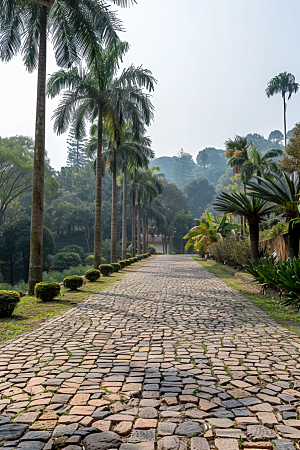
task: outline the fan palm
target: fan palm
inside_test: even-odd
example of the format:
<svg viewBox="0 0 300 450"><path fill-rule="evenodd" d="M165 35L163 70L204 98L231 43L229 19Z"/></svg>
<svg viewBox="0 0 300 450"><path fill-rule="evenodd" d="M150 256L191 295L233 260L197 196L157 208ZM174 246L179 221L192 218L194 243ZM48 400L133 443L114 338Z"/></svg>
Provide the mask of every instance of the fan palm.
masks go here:
<svg viewBox="0 0 300 450"><path fill-rule="evenodd" d="M116 31L121 30L121 23L107 6L102 1L96 0L0 0L0 57L2 61L9 62L17 53L21 52L26 69L31 72L38 67L37 97L36 112L32 202L31 223L29 286L29 293L32 294L36 283L42 280L43 262L42 264L44 176L45 130L45 98L47 37L51 34L57 64L62 67L69 67L74 63L78 63L82 57L86 57L90 62L94 57L93 49L97 47L99 42L116 44L118 40ZM129 0L116 0L113 2L125 7Z"/></svg>
<svg viewBox="0 0 300 450"><path fill-rule="evenodd" d="M254 197L240 193L235 192L231 193L222 192L219 197L217 197L214 203L214 208L221 213L242 215L245 216L248 222L250 234L251 256L252 261L258 257L259 235L259 223L264 220L264 217L274 211L275 207L274 203L271 203L260 198Z"/></svg>
<svg viewBox="0 0 300 450"><path fill-rule="evenodd" d="M287 144L286 141L286 110L287 106L286 101L286 95L288 95L288 99L290 99L293 93L297 93L299 89L299 84L295 82L295 77L292 73L283 72L271 79L266 89L266 94L268 98L280 92L283 100L284 112L284 129L285 149Z"/></svg>
<svg viewBox="0 0 300 450"><path fill-rule="evenodd" d="M97 184L96 188L94 246L94 267L98 268L101 262L101 211L103 124L104 120L108 123L117 123L116 130L126 122L131 123L134 136L139 136L145 125L149 125L153 117L153 108L149 95L144 94L142 88L152 91L156 82L150 71L139 67L130 66L117 77L118 64L128 49L128 45L120 42L117 46L105 48L98 47L94 61L88 69L74 68L67 71L61 70L51 76L48 82L48 93L53 97L59 94L63 89L67 88L59 105L54 114L54 130L60 133L65 132L71 122L75 128L75 133L82 136L85 132L85 126L86 120L98 121L97 142L96 169Z"/></svg>
<svg viewBox="0 0 300 450"><path fill-rule="evenodd" d="M277 205L277 211L284 214L289 225L288 238L288 253L290 257L297 257L299 252L299 223L295 223L294 219L299 218L299 200L300 184L298 175L293 175L290 177L287 173L283 172L281 175L273 174L272 177L264 178L258 177L254 177L254 181L249 182L248 185L251 189L249 195L263 199Z"/></svg>

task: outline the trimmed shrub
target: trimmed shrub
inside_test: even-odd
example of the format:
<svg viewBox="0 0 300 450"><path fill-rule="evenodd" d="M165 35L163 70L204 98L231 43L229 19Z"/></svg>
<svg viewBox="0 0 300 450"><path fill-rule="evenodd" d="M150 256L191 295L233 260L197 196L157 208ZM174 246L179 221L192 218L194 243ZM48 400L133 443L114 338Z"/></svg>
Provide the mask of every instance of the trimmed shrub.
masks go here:
<svg viewBox="0 0 300 450"><path fill-rule="evenodd" d="M121 265L118 263L111 263L110 265L114 268L114 272L119 272L120 269L121 271Z"/></svg>
<svg viewBox="0 0 300 450"><path fill-rule="evenodd" d="M134 262L138 262L138 258L136 257L133 258Z"/></svg>
<svg viewBox="0 0 300 450"><path fill-rule="evenodd" d="M125 261L127 265L128 266L132 264L132 263L131 259L129 259L125 260Z"/></svg>
<svg viewBox="0 0 300 450"><path fill-rule="evenodd" d="M240 239L236 237L229 237L212 244L208 248L210 258L211 257L216 261L223 264L226 264L235 268L240 268L250 259L251 255L250 246L250 242L246 239Z"/></svg>
<svg viewBox="0 0 300 450"><path fill-rule="evenodd" d="M34 290L35 296L43 301L47 302L48 301L52 301L60 292L60 285L56 282L40 282L35 285L35 289Z"/></svg>
<svg viewBox="0 0 300 450"><path fill-rule="evenodd" d="M100 277L100 271L96 269L90 269L85 272L85 277L88 281L93 282L97 281Z"/></svg>
<svg viewBox="0 0 300 450"><path fill-rule="evenodd" d="M94 261L94 255L88 255L85 260L85 264L88 265L93 265Z"/></svg>
<svg viewBox="0 0 300 450"><path fill-rule="evenodd" d="M0 318L10 317L12 314L17 304L20 300L20 296L18 292L7 290L0 290Z"/></svg>
<svg viewBox="0 0 300 450"><path fill-rule="evenodd" d="M156 251L153 245L151 244L149 244L147 248L149 255L152 255L156 253Z"/></svg>
<svg viewBox="0 0 300 450"><path fill-rule="evenodd" d="M67 277L63 280L63 283L64 287L70 290L76 290L82 286L83 284L83 278L79 276L75 275Z"/></svg>
<svg viewBox="0 0 300 450"><path fill-rule="evenodd" d="M119 266L120 264L121 269L125 268L127 265L126 261L119 261Z"/></svg>
<svg viewBox="0 0 300 450"><path fill-rule="evenodd" d="M70 252L60 252L55 255L53 260L54 264L54 269L58 271L62 271L66 269L68 269L72 266L77 266L81 265L81 259L79 254L78 253Z"/></svg>
<svg viewBox="0 0 300 450"><path fill-rule="evenodd" d="M101 264L99 267L100 271L103 276L110 276L113 272L114 274L114 269L112 265L106 264Z"/></svg>
<svg viewBox="0 0 300 450"><path fill-rule="evenodd" d="M136 257L138 261L142 260L142 256L140 255L139 255Z"/></svg>
<svg viewBox="0 0 300 450"><path fill-rule="evenodd" d="M73 253L78 253L80 257L83 264L85 260L85 253L83 248L79 246L74 244L71 244L66 246L60 251L62 252Z"/></svg>

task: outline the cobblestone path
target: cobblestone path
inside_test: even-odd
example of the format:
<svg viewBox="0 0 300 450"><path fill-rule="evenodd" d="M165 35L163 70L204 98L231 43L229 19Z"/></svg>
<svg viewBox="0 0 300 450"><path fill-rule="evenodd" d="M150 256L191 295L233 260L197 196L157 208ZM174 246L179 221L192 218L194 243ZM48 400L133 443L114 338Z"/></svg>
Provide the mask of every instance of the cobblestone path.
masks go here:
<svg viewBox="0 0 300 450"><path fill-rule="evenodd" d="M85 302L47 322L33 332L0 347L0 447L7 450L48 450L63 448L67 450L92 450L109 449L132 450L210 450L267 449L288 450L299 448L300 436L300 353L299 337L276 323L239 294L187 256L157 256L110 288L92 297Z"/></svg>

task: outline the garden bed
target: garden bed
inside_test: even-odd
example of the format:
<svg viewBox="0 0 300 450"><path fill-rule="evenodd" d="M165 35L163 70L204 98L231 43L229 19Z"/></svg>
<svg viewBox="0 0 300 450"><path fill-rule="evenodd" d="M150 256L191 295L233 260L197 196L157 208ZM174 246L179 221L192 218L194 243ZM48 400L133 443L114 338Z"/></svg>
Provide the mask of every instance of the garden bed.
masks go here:
<svg viewBox="0 0 300 450"><path fill-rule="evenodd" d="M214 274L224 281L228 285L243 294L248 299L267 313L280 324L290 330L295 332L300 336L300 314L296 311L294 309L283 306L282 301L275 295L265 295L261 293L261 287L253 282L253 277L249 274L236 270L229 266L218 263L211 259L205 260L197 256L193 256L193 259L200 264L210 272Z"/></svg>

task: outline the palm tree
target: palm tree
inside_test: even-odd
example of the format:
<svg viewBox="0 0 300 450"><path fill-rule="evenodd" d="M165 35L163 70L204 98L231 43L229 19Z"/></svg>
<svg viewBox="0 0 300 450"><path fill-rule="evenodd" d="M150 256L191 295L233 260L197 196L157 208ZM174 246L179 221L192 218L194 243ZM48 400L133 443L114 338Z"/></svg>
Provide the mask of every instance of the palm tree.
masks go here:
<svg viewBox="0 0 300 450"><path fill-rule="evenodd" d="M154 158L154 152L150 149L151 141L149 138L142 136L136 139L126 124L118 135L118 139L116 141L116 135L112 132L111 139L104 154L104 160L112 174L112 208L111 231L111 262L117 262L117 176L117 170L120 169L123 173L123 178L125 178L125 191L123 183L123 217L124 223L122 223L122 239L126 245L125 249L122 247L125 252L124 259L126 259L127 241L127 231L126 200L127 195L126 176L126 171L132 168L144 167L148 165L148 158ZM126 225L126 233L124 231Z"/></svg>
<svg viewBox="0 0 300 450"><path fill-rule="evenodd" d="M299 223L294 223L299 216L299 208L298 210L299 200L300 184L298 175L294 175L290 176L283 171L280 175L274 174L270 177L264 178L258 177L254 177L254 181L248 182L248 185L251 189L249 195L263 199L277 205L277 212L283 213L289 225L288 238L288 255L291 257L298 257L299 251Z"/></svg>
<svg viewBox="0 0 300 450"><path fill-rule="evenodd" d="M287 144L286 127L286 106L287 108L286 99L286 95L288 95L288 100L291 98L292 94L297 92L299 88L299 84L295 82L295 77L292 73L283 72L276 76L270 80L266 89L266 94L269 99L273 94L281 93L283 101L284 111L284 129L285 149Z"/></svg>
<svg viewBox="0 0 300 450"><path fill-rule="evenodd" d="M214 208L221 213L230 214L236 214L245 216L248 222L250 234L251 256L251 262L258 257L259 235L259 224L263 219L267 215L274 211L275 208L274 203L271 203L260 198L254 197L240 193L235 192L231 193L222 192L218 198L214 201Z"/></svg>
<svg viewBox="0 0 300 450"><path fill-rule="evenodd" d="M35 284L42 280L43 264L42 260L43 252L43 212L44 190L45 124L46 55L47 49L47 37L51 34L57 64L62 67L69 67L74 63L78 63L82 57L86 57L91 61L94 56L92 49L100 42L115 44L119 41L116 32L121 29L121 23L106 5L101 1L77 0L0 0L0 57L2 61L8 62L21 51L26 69L31 72L38 67L37 97L35 131L35 137L31 225L29 284L29 294L33 294ZM114 0L117 4L125 6L130 2L125 0Z"/></svg>
<svg viewBox="0 0 300 450"><path fill-rule="evenodd" d="M86 120L98 121L97 142L96 171L97 178L95 210L94 253L94 267L98 268L101 263L101 209L103 126L104 121L110 124L117 123L120 128L123 123L128 122L132 124L133 133L138 137L145 124L149 125L153 117L153 108L149 96L142 91L144 87L151 92L154 88L156 81L149 70L132 66L122 71L121 75L117 77L118 64L128 49L128 43L120 43L116 46L105 48L98 47L93 62L88 69L78 68L76 67L67 71L61 70L53 74L48 81L48 92L53 98L66 88L61 101L54 114L54 130L60 133L66 131L70 123L74 124L76 135L83 135L85 131L85 124ZM116 125L115 130L119 129Z"/></svg>

